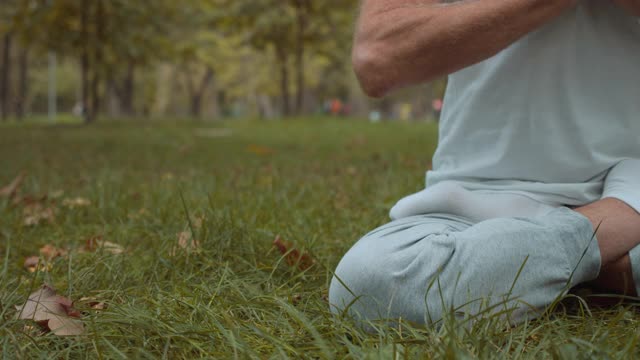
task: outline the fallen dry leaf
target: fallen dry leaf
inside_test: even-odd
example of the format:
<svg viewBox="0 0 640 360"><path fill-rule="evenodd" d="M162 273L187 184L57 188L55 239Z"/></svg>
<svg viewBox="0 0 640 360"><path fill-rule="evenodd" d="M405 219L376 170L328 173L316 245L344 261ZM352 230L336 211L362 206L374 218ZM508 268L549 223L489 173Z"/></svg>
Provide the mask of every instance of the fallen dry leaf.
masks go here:
<svg viewBox="0 0 640 360"><path fill-rule="evenodd" d="M48 194L43 194L41 195L30 195L18 196L14 196L12 203L15 206L19 205L26 206L31 206L37 204L44 204L48 199Z"/></svg>
<svg viewBox="0 0 640 360"><path fill-rule="evenodd" d="M86 303L91 309L98 310L103 310L107 308L106 304L93 297L84 297L79 300L79 302L84 303Z"/></svg>
<svg viewBox="0 0 640 360"><path fill-rule="evenodd" d="M50 271L52 267L51 261L56 258L66 256L69 252L65 249L61 249L49 244L48 244L39 249L40 256L32 256L25 259L24 266L29 272L44 271L42 272Z"/></svg>
<svg viewBox="0 0 640 360"><path fill-rule="evenodd" d="M50 272L53 268L53 266L51 262L46 261L42 260L38 257L30 257L25 260L25 264L24 265L25 269L31 273L37 272ZM35 262L35 265L33 258L37 258L39 262Z"/></svg>
<svg viewBox="0 0 640 360"><path fill-rule="evenodd" d="M45 221L49 223L49 224L53 224L55 220L55 208L48 206L38 202L35 203L27 205L23 208L23 224L26 226L36 226Z"/></svg>
<svg viewBox="0 0 640 360"><path fill-rule="evenodd" d="M48 327L55 335L62 336L69 336L82 335L84 332L84 326L81 320L74 318L66 316L52 317L48 322Z"/></svg>
<svg viewBox="0 0 640 360"><path fill-rule="evenodd" d="M259 145L251 144L247 146L246 150L250 153L261 156L265 156L273 154L275 151L272 149L268 147Z"/></svg>
<svg viewBox="0 0 640 360"><path fill-rule="evenodd" d="M80 335L84 333L84 327L82 323L79 319L80 315L73 307L73 303L70 299L56 294L56 291L48 285L43 285L40 289L31 294L24 305L15 307L18 312L15 318L25 320L33 320L45 329L50 331L57 335L61 336Z"/></svg>
<svg viewBox="0 0 640 360"><path fill-rule="evenodd" d="M5 197L9 198L14 197L22 184L26 175L22 172L10 183L4 187L0 188L0 197Z"/></svg>
<svg viewBox="0 0 640 360"><path fill-rule="evenodd" d="M64 308L55 300L56 293L54 289L44 284L40 289L30 295L24 306L16 306L16 308L19 312L17 318L20 319L31 319L37 322L48 320L51 316L52 313L59 313L64 312Z"/></svg>
<svg viewBox="0 0 640 360"><path fill-rule="evenodd" d="M45 259L50 261L58 257L66 256L69 252L65 249L58 248L52 245L48 244L40 248L39 252Z"/></svg>
<svg viewBox="0 0 640 360"><path fill-rule="evenodd" d="M91 205L91 204L90 200L81 197L77 197L75 198L68 198L63 200L62 205L71 209L82 207L87 207Z"/></svg>
<svg viewBox="0 0 640 360"><path fill-rule="evenodd" d="M118 244L104 240L102 236L93 236L95 237L88 238L85 243L84 251L91 252L102 251L117 255L125 252L125 248Z"/></svg>
<svg viewBox="0 0 640 360"><path fill-rule="evenodd" d="M27 258L26 257L24 264L24 268L33 273L37 271L40 264L40 260L39 256L32 256Z"/></svg>
<svg viewBox="0 0 640 360"><path fill-rule="evenodd" d="M278 249L285 258L286 261L289 266L296 266L303 271L308 269L315 264L315 260L306 252L302 253L298 250L290 243L285 241L278 235L273 242L274 246Z"/></svg>
<svg viewBox="0 0 640 360"><path fill-rule="evenodd" d="M175 256L179 250L184 250L189 253L197 252L200 251L200 243L195 239L193 239L191 232L185 231L178 234L178 242L176 246L172 249L170 255Z"/></svg>

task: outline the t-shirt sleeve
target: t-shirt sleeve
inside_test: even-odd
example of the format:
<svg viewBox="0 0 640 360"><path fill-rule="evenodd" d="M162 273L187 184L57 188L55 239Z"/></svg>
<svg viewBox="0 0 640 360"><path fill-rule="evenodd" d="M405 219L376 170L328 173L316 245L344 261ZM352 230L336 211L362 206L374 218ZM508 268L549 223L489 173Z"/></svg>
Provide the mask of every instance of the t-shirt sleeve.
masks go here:
<svg viewBox="0 0 640 360"><path fill-rule="evenodd" d="M620 162L611 169L605 181L603 198L616 198L624 202L640 213L640 159L627 159Z"/></svg>

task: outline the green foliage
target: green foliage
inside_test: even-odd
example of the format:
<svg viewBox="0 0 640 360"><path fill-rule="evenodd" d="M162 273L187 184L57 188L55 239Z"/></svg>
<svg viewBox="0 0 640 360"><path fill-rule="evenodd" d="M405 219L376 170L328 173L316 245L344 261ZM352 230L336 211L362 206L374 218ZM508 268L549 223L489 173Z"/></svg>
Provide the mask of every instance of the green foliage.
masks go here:
<svg viewBox="0 0 640 360"><path fill-rule="evenodd" d="M191 0L180 2L168 0L147 1L107 0L7 0L0 10L0 34L10 31L35 55L41 57L52 50L62 58L85 66L82 90L98 93L84 95L86 109L98 105L88 103L92 95L98 100L107 95L107 90L115 91L120 102L134 101L136 108L148 107L155 94L148 92L158 85L143 81L159 67L170 64L189 98L196 100L209 91L209 98L218 97L220 91L230 103L238 99L246 102L259 95L273 98L288 96L282 92L294 92L301 98L304 91L314 91L321 86L323 92L346 94L350 84L347 77L351 28L356 6L356 0L315 2L304 0L275 1L271 0ZM280 81L282 70L296 75Z"/></svg>
<svg viewBox="0 0 640 360"><path fill-rule="evenodd" d="M54 51L58 58L58 103L60 111L69 112L81 101L91 118L98 114L114 117L140 115L161 117L178 114L194 117L259 116L269 118L322 111L323 105L328 99L341 98L358 116L367 115L373 106L388 114L393 113L393 104L412 102L416 118L426 118L430 112L425 94L437 97L443 90L428 91L424 88L401 92L388 101L374 103L363 95L351 70L350 51L357 1L261 0L190 0L179 2L168 0L145 1L109 0L4 0L0 10L0 36L10 32L15 47L9 59L13 61L9 102L19 99L32 113L41 114L47 109L48 83L47 54ZM28 61L24 62L25 82L17 76L19 53L28 54Z"/></svg>
<svg viewBox="0 0 640 360"><path fill-rule="evenodd" d="M179 18L180 13L176 4L171 1L136 2L121 0L100 1L88 1L90 9L89 39L93 40L89 45L93 47L100 47L105 58L101 60L108 64L116 64L120 61L132 59L141 64L156 58L166 58L170 52L171 39L170 35L174 24L166 20L172 17ZM20 34L23 40L34 47L44 50L51 50L71 56L77 56L84 45L82 37L81 18L83 2L75 0L58 0L54 1L20 1L14 11L12 29ZM103 8L98 13L98 4Z"/></svg>

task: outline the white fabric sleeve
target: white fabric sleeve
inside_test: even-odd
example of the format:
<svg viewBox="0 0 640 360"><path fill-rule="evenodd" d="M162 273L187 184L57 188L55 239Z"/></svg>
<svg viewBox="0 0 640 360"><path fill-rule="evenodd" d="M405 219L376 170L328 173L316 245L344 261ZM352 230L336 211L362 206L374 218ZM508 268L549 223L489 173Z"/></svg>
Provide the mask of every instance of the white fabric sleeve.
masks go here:
<svg viewBox="0 0 640 360"><path fill-rule="evenodd" d="M640 159L627 159L620 162L611 169L605 181L603 198L615 198L623 201L640 213Z"/></svg>

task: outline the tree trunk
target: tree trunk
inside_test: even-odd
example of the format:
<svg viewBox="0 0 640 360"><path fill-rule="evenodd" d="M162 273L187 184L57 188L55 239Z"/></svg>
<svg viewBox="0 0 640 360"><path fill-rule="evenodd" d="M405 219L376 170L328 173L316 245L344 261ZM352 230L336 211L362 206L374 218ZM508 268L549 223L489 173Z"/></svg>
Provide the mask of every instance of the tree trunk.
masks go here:
<svg viewBox="0 0 640 360"><path fill-rule="evenodd" d="M18 74L19 78L18 85L18 91L16 99L15 112L16 118L19 120L23 120L26 112L26 104L28 96L28 75L29 67L28 48L24 47L21 51L19 57L18 62L19 69Z"/></svg>
<svg viewBox="0 0 640 360"><path fill-rule="evenodd" d="M91 87L90 89L91 93L90 100L91 98L90 104L91 112L93 119L99 114L101 104L100 103L100 81L101 83L99 71L95 65L93 71L91 82Z"/></svg>
<svg viewBox="0 0 640 360"><path fill-rule="evenodd" d="M90 104L90 83L89 74L90 72L89 33L88 29L89 25L89 6L90 0L82 0L81 5L81 30L82 42L81 65L81 94L82 114L85 123L90 123L93 121L92 110Z"/></svg>
<svg viewBox="0 0 640 360"><path fill-rule="evenodd" d="M9 93L11 78L10 80L11 70L11 55L12 35L8 32L4 37L2 44L2 64L0 76L0 119L7 120L9 112Z"/></svg>
<svg viewBox="0 0 640 360"><path fill-rule="evenodd" d="M229 111L227 105L227 96L225 91L223 90L218 90L216 95L218 108L218 112L223 118L228 116L229 115Z"/></svg>
<svg viewBox="0 0 640 360"><path fill-rule="evenodd" d="M296 115L300 115L303 110L304 106L305 75L304 71L305 65L304 59L305 51L305 46L304 42L307 23L306 14L306 10L304 0L295 0L297 24L296 35L296 94L295 111Z"/></svg>
<svg viewBox="0 0 640 360"><path fill-rule="evenodd" d="M290 115L290 107L289 84L289 80L288 57L286 51L283 46L277 46L276 51L277 59L280 70L280 86L282 106L282 115L286 117Z"/></svg>
<svg viewBox="0 0 640 360"><path fill-rule="evenodd" d="M207 67L206 71L197 89L194 89L191 96L191 116L194 118L200 118L202 114L202 101L205 92L213 79L215 74L212 68Z"/></svg>
<svg viewBox="0 0 640 360"><path fill-rule="evenodd" d="M121 101L121 106L123 113L127 116L135 116L134 103L135 79L135 65L133 61L129 61L125 78L123 83L122 90L119 97Z"/></svg>
<svg viewBox="0 0 640 360"><path fill-rule="evenodd" d="M101 80L102 67L98 65L102 58L102 46L94 46L93 71L93 75L91 87L91 105L92 113L94 117L98 116L101 106L100 88ZM96 39L100 45L104 40L104 7L103 0L97 0L96 5L95 21L96 27Z"/></svg>
<svg viewBox="0 0 640 360"><path fill-rule="evenodd" d="M122 114L122 102L120 96L120 90L111 70L107 68L105 74L105 102L107 113L109 117L120 117Z"/></svg>

